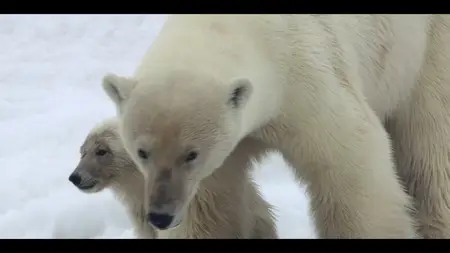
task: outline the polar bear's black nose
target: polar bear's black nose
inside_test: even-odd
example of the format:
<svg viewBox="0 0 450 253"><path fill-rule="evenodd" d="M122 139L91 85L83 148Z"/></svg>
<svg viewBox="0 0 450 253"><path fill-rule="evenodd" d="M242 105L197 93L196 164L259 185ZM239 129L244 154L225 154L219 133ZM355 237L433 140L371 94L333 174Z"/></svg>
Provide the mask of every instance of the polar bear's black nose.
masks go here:
<svg viewBox="0 0 450 253"><path fill-rule="evenodd" d="M157 228L163 230L168 228L172 222L174 217L174 216L167 214L162 214L156 213L150 212L152 213L149 213L147 218L150 223Z"/></svg>
<svg viewBox="0 0 450 253"><path fill-rule="evenodd" d="M71 182L76 186L78 186L79 185L81 181L81 177L77 174L76 173L72 173L69 177L69 181Z"/></svg>

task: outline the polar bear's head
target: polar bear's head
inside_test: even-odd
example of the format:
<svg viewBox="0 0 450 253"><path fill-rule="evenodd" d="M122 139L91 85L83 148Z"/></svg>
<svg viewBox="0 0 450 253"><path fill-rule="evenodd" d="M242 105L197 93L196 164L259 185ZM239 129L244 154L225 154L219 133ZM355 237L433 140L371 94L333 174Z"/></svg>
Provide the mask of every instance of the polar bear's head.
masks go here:
<svg viewBox="0 0 450 253"><path fill-rule="evenodd" d="M137 170L135 165L122 145L120 137L117 131L117 121L115 117L104 120L93 128L88 134L80 148L80 159L74 171L70 174L69 179L77 188L86 193L96 193L116 184L123 184L129 181L136 183L141 173Z"/></svg>
<svg viewBox="0 0 450 253"><path fill-rule="evenodd" d="M223 83L205 75L196 75L186 71L174 71L169 74L157 73L138 80L121 77L111 74L104 76L103 88L116 105L120 122L120 133L125 147L144 176L146 183L145 196L149 222L159 229L168 229L180 223L187 206L196 192L197 186L200 181L214 172L224 161L240 140L242 112L252 93L252 86L249 80L244 78L232 80L228 83Z"/></svg>

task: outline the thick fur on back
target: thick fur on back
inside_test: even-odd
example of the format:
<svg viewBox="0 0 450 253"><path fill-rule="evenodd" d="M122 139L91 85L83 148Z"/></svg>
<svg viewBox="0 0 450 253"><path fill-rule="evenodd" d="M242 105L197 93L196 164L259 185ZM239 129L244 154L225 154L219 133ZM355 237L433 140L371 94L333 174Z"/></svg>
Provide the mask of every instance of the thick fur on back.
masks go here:
<svg viewBox="0 0 450 253"><path fill-rule="evenodd" d="M104 76L103 88L116 106L120 124L120 134L126 148L142 173L163 169L170 154L182 155L193 146L200 156L194 164L179 163L189 169L186 185L175 198L180 203L174 212L178 214L189 199L182 197L195 191L195 185L206 175L246 156L258 156L267 150L235 150L243 141L253 138L281 152L294 169L296 177L306 184L311 200L311 209L319 236L331 238L415 238L417 234L429 238L450 238L450 135L450 71L450 16L446 15L173 15L168 20L131 77ZM151 196L156 192L149 188L145 194L147 212L152 206ZM139 156L139 152L155 155L147 159Z"/></svg>
<svg viewBox="0 0 450 253"><path fill-rule="evenodd" d="M85 162L80 164L74 172L81 173L84 177L93 176L99 185L95 192L99 192L105 188L111 189L115 195L126 207L136 234L140 238L260 238L273 239L277 238L275 220L272 210L272 206L262 198L246 167L239 167L240 164L229 164L227 170L218 171L202 182L197 193L189 205L188 214L180 225L168 231L157 231L148 223L144 210L144 179L122 146L117 130L117 119L109 118L93 128L86 138L81 150L85 153L95 153L99 144L112 153L111 162L106 166L93 162L91 158L85 154L81 159L90 159L91 163ZM248 148L242 145L241 149ZM97 171L93 173L94 166ZM247 156L242 159L248 160Z"/></svg>

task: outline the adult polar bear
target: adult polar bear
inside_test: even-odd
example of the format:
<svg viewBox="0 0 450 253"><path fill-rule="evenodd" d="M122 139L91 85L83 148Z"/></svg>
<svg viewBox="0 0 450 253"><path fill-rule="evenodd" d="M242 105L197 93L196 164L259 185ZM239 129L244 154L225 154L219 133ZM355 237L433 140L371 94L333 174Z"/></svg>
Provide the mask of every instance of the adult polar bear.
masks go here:
<svg viewBox="0 0 450 253"><path fill-rule="evenodd" d="M450 237L450 186L449 182L450 126L450 75L447 71L450 65L450 16L441 15L196 15L176 15L169 18L133 76L128 78L110 74L104 77L103 88L116 105L121 122L121 134L127 150L139 166L149 185L157 179L163 187L146 189L148 214L163 214L177 224L199 181L222 165L239 141L246 138L260 139L270 149L278 149L294 168L298 179L306 183L311 199L311 207L319 237L360 238L407 238L416 236L410 201L397 178L388 131L392 137L399 173L409 192L416 200L420 233L425 237Z"/></svg>

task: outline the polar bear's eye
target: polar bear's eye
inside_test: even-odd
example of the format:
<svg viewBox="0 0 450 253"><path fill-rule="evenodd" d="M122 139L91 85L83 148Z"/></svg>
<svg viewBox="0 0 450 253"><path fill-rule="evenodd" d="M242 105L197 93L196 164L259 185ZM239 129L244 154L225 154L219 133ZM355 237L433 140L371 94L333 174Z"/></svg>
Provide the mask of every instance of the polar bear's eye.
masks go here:
<svg viewBox="0 0 450 253"><path fill-rule="evenodd" d="M148 159L149 154L147 154L149 153L141 149L138 149L138 156L143 159Z"/></svg>
<svg viewBox="0 0 450 253"><path fill-rule="evenodd" d="M104 156L107 152L107 151L103 149L100 149L96 151L96 155L99 156Z"/></svg>
<svg viewBox="0 0 450 253"><path fill-rule="evenodd" d="M198 155L198 153L194 151L190 151L185 160L186 162L190 162L196 159Z"/></svg>

